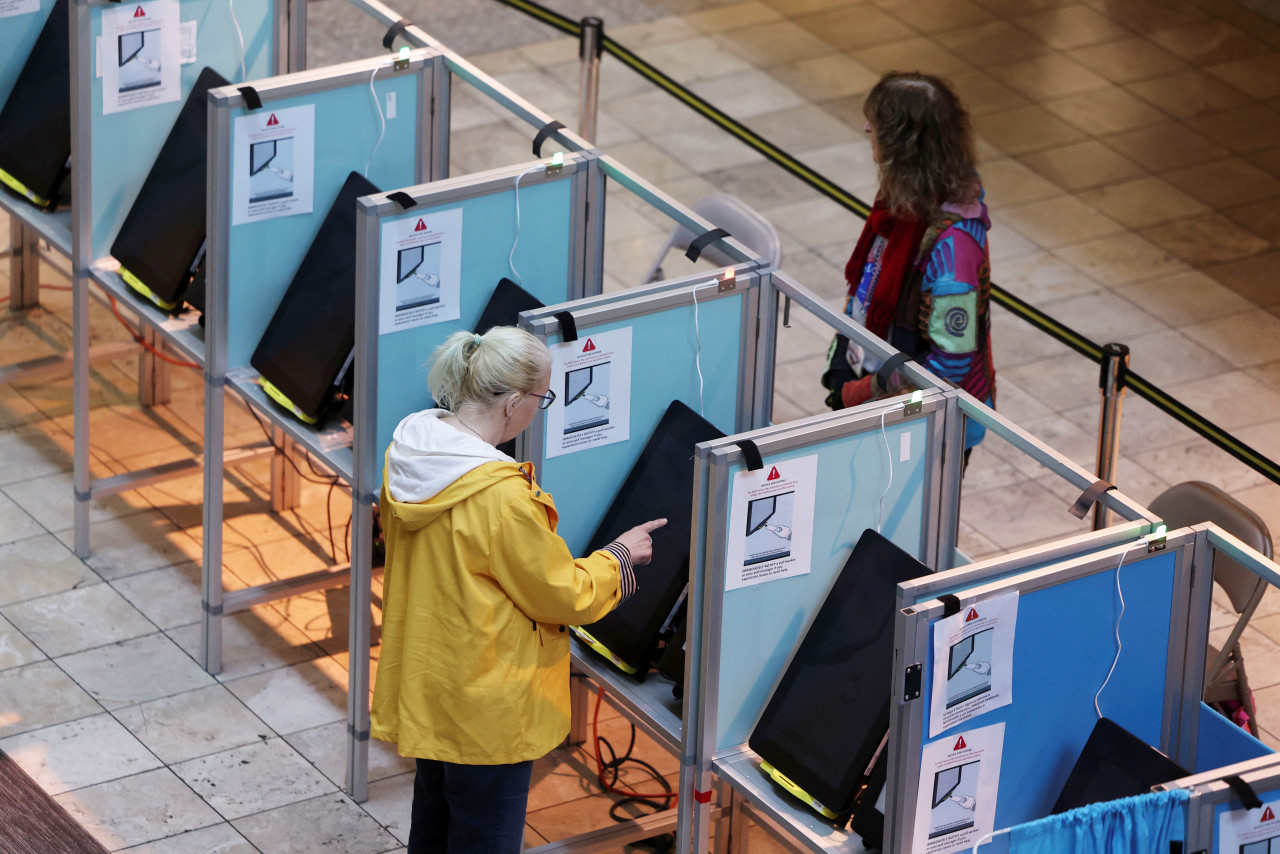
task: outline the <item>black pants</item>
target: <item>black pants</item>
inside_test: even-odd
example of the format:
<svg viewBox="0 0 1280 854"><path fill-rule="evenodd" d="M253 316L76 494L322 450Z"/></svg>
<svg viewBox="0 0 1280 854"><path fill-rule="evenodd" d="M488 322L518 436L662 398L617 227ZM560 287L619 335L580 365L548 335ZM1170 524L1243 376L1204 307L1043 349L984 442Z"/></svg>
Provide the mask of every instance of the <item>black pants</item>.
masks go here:
<svg viewBox="0 0 1280 854"><path fill-rule="evenodd" d="M416 771L408 854L519 854L523 848L525 818L533 761L504 765L462 765L416 758Z"/></svg>

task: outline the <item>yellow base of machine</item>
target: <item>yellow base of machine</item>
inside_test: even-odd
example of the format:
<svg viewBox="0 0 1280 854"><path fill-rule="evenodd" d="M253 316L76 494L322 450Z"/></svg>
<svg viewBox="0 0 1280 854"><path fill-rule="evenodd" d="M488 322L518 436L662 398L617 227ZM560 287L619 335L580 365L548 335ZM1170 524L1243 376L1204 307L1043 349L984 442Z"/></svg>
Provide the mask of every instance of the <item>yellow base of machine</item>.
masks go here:
<svg viewBox="0 0 1280 854"><path fill-rule="evenodd" d="M120 276L129 287L161 309L167 312L173 311L179 303L168 302L159 297L139 279L125 267L120 266L118 270Z"/></svg>
<svg viewBox="0 0 1280 854"><path fill-rule="evenodd" d="M585 643L594 650L602 655L625 673L633 675L637 673L637 669L625 663L584 629L580 627L571 627L572 631Z"/></svg>
<svg viewBox="0 0 1280 854"><path fill-rule="evenodd" d="M319 419L311 417L302 412L283 392L263 377L259 377L258 381L266 394L274 401L286 409L301 421L312 425L317 423Z"/></svg>
<svg viewBox="0 0 1280 854"><path fill-rule="evenodd" d="M784 789L801 800L807 805L826 818L834 820L838 818L837 813L826 808L822 803L815 799L765 760L761 760L760 765L762 770Z"/></svg>
<svg viewBox="0 0 1280 854"><path fill-rule="evenodd" d="M49 201L30 190L26 186L4 170L0 170L0 182L17 192L39 207L48 208L50 205Z"/></svg>

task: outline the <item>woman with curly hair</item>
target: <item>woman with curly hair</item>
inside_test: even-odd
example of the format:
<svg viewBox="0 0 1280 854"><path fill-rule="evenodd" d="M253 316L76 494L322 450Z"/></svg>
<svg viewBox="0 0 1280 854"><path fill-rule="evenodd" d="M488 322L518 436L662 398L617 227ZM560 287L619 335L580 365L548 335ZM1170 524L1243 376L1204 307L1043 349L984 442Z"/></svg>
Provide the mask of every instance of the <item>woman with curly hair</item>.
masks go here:
<svg viewBox="0 0 1280 854"><path fill-rule="evenodd" d="M988 217L982 187L975 166L974 140L968 112L945 80L918 72L889 72L873 87L864 104L866 125L881 184L873 208L845 270L848 286L847 315L936 375L951 382L990 405L994 405L995 385L990 345ZM897 371L882 379L875 374L881 362L841 336L834 345L824 383L831 393L826 401L835 409L857 405L873 398L903 392L908 383ZM965 434L965 453L981 440L985 428L970 419Z"/></svg>

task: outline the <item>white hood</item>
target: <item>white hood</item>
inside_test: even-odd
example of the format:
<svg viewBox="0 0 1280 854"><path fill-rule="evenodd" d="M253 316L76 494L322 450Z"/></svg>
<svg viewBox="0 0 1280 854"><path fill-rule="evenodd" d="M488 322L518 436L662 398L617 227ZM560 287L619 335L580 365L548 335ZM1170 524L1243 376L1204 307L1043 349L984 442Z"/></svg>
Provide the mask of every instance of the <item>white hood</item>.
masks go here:
<svg viewBox="0 0 1280 854"><path fill-rule="evenodd" d="M423 502L437 495L463 475L484 464L496 461L515 462L512 458L475 436L443 423L438 419L450 413L443 409L430 409L415 413L403 419L394 432L388 455L388 485L392 498L399 502L412 503Z"/></svg>

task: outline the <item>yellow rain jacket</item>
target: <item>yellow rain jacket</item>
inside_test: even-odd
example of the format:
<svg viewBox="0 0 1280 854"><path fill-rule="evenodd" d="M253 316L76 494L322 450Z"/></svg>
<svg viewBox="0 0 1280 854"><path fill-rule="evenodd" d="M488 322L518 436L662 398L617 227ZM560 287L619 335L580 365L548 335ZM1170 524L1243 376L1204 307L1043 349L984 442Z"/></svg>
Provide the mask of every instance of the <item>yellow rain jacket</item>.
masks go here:
<svg viewBox="0 0 1280 854"><path fill-rule="evenodd" d="M380 506L386 541L382 643L372 707L372 736L397 744L400 755L463 764L508 764L541 757L564 740L570 725L568 625L588 624L607 614L621 599L620 569L616 557L604 550L576 560L555 531L558 517L551 497L534 482L532 466L505 458L480 463L424 501L406 504L392 498L388 485L395 460L390 452Z"/></svg>

